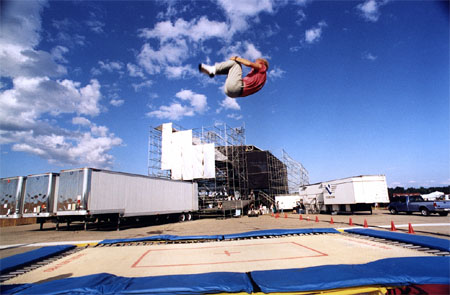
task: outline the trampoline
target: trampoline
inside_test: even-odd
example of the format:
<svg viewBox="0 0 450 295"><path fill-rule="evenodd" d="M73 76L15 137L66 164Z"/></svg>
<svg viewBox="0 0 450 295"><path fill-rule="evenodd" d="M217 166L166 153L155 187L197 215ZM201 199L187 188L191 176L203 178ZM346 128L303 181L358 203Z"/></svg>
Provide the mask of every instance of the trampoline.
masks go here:
<svg viewBox="0 0 450 295"><path fill-rule="evenodd" d="M384 294L385 289L397 286L425 285L440 286L441 290L448 290L450 261L443 251L448 240L439 239L426 241L431 248L435 244L442 250L432 251L421 251L423 243L420 236L408 235L408 248L402 243L387 243L380 240L359 238L367 235L361 230L351 234L341 233L333 229L276 230L253 232L222 236L179 237L175 236L154 236L131 240L106 240L95 246L81 247L69 254L19 275L14 276L2 283L2 294L31 294L40 292L57 294L68 292L110 294L147 293L188 294L211 293L248 293L301 292L347 288L364 288L376 286L373 294ZM18 261L17 269L27 264L23 256L34 257L29 252L8 258L8 269L2 269L2 273L11 271L14 267L14 260ZM367 234L385 237L390 241L403 238L401 234L370 230ZM419 246L414 246L414 240L418 241ZM29 264L37 263L32 259Z"/></svg>

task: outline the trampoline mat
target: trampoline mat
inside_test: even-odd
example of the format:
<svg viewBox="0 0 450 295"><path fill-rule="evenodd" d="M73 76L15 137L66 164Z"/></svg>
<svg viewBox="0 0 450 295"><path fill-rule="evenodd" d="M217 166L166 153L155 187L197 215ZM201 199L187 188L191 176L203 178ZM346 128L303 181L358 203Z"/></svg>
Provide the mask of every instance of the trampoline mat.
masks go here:
<svg viewBox="0 0 450 295"><path fill-rule="evenodd" d="M35 283L70 277L77 277L101 273L106 273L126 277L140 277L182 274L195 274L213 272L248 272L252 271L297 268L326 265L343 264L362 264L386 258L401 257L428 256L432 255L410 249L357 238L345 235L331 234L321 234L289 237L197 243L175 244L134 245L115 247L89 247L24 274L8 280L4 284L12 284Z"/></svg>

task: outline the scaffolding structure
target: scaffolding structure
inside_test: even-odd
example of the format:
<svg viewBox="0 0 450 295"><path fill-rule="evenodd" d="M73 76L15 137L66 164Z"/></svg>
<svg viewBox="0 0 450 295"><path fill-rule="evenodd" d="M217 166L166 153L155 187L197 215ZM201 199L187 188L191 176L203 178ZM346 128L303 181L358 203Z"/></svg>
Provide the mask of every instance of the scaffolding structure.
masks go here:
<svg viewBox="0 0 450 295"><path fill-rule="evenodd" d="M269 180L269 195L274 198L275 195L288 194L288 174L287 165L274 156L272 153L267 153L268 172Z"/></svg>
<svg viewBox="0 0 450 295"><path fill-rule="evenodd" d="M248 179L246 165L245 148L245 127L231 127L224 123L220 122L216 122L212 127L204 127L192 129L193 139L193 145L212 143L215 145L215 178L207 179L194 179L198 184L199 193L202 203L207 203L207 200L244 199L248 197ZM171 170L161 170L161 158L162 128L160 126L150 128L148 146L148 175L152 177L165 178L171 179ZM182 127L173 125L174 132L187 130Z"/></svg>
<svg viewBox="0 0 450 295"><path fill-rule="evenodd" d="M193 137L203 143L214 143L216 151L215 160L215 173L216 177L213 179L201 179L197 180L199 187L199 191L214 197L233 198L237 199L244 198L248 195L248 185L245 155L243 148L245 145L245 129L243 126L239 127L230 127L225 123L217 122L211 127L204 127L193 129Z"/></svg>
<svg viewBox="0 0 450 295"><path fill-rule="evenodd" d="M273 203L276 195L299 193L299 187L310 183L308 172L300 162L293 160L283 149L281 161L269 151L262 150L252 145L246 145L245 130L244 126L238 127L230 127L225 123L217 122L212 126L192 129L192 145L213 143L215 148L215 178L205 178L192 180L198 183L200 208L205 208L211 204L216 204L223 200L246 200L253 199L255 195L263 204L268 206ZM150 129L148 148L148 175L154 177L171 179L171 170L161 170L161 157L162 127L158 126ZM180 126L172 124L173 132L187 130Z"/></svg>
<svg viewBox="0 0 450 295"><path fill-rule="evenodd" d="M285 165L287 170L288 190L289 194L298 194L300 186L309 185L309 174L308 172L301 163L296 161L289 156L286 151L282 150L282 160Z"/></svg>

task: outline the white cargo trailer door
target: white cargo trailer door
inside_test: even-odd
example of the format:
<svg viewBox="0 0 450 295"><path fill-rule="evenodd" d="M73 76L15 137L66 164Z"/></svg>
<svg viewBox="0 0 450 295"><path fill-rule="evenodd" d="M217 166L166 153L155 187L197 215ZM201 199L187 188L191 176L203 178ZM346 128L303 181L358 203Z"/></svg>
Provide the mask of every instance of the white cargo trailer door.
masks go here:
<svg viewBox="0 0 450 295"><path fill-rule="evenodd" d="M385 176L376 175L374 176L365 176L359 177L354 179L355 195L355 199L356 203L388 203L389 201L387 186Z"/></svg>
<svg viewBox="0 0 450 295"><path fill-rule="evenodd" d="M127 181L122 174L116 173L111 173L104 171L100 171L92 170L90 190L88 200L89 204L88 209L92 214L111 213L123 213L125 206L125 199L130 192L128 190Z"/></svg>

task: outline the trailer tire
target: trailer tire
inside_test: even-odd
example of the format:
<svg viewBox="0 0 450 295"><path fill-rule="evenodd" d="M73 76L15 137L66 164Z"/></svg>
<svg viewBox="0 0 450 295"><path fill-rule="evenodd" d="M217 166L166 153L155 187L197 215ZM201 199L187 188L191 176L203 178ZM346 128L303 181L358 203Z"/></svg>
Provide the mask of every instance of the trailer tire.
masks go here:
<svg viewBox="0 0 450 295"><path fill-rule="evenodd" d="M185 214L180 214L179 217L179 222L183 222L187 219L186 218Z"/></svg>
<svg viewBox="0 0 450 295"><path fill-rule="evenodd" d="M189 214L186 214L186 219L187 221L191 221L193 217L191 213L187 213Z"/></svg>
<svg viewBox="0 0 450 295"><path fill-rule="evenodd" d="M420 207L420 212L422 216L428 216L430 214L428 209L423 207L421 209Z"/></svg>

